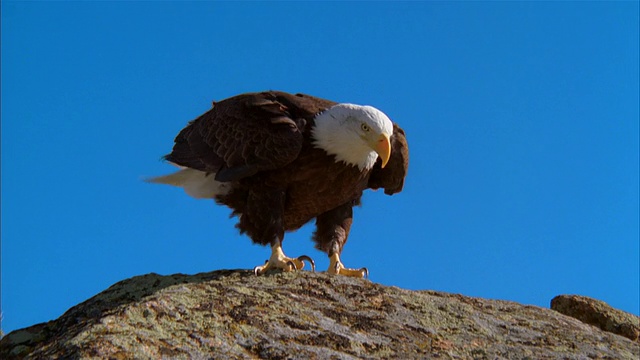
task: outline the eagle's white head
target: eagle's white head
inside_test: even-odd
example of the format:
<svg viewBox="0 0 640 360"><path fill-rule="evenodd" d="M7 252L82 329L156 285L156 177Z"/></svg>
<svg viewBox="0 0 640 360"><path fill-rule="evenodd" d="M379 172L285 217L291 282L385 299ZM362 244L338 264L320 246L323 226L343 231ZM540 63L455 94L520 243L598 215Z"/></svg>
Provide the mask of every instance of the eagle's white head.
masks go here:
<svg viewBox="0 0 640 360"><path fill-rule="evenodd" d="M383 168L389 159L391 150L390 140L393 130L393 125L390 119L381 111L373 107L342 103L336 105L317 115L315 119L315 125L312 131L315 146L322 149L331 155L335 156L337 161L342 161L350 165L357 166L360 170L371 169L380 155Z"/></svg>

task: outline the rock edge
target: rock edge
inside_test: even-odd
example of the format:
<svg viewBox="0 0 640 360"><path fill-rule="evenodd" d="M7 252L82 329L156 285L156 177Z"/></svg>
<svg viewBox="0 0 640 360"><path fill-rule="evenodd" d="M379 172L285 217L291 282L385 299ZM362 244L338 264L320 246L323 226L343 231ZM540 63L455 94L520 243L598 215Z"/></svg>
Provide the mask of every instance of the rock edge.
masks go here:
<svg viewBox="0 0 640 360"><path fill-rule="evenodd" d="M412 291L376 284L366 280L310 272L282 273L256 277L250 271L224 270L192 275L143 275L119 282L92 298L72 308L56 320L11 332L0 341L0 357L4 359L80 358L85 359L162 359L366 359L389 358L418 359L428 358L459 359L529 358L534 359L637 359L640 355L640 344L621 336L610 333L553 310L506 301L482 299L433 291Z"/></svg>

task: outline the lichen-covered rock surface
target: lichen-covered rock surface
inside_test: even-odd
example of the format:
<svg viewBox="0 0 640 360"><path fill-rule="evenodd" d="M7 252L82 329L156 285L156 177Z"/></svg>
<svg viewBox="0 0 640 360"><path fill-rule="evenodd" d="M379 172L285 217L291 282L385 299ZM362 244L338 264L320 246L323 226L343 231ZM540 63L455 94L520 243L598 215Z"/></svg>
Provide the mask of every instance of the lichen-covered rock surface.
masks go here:
<svg viewBox="0 0 640 360"><path fill-rule="evenodd" d="M67 359L407 359L639 359L640 345L624 337L607 332L552 310L504 301L488 300L432 291L412 291L376 284L366 280L308 272L282 273L256 277L251 271L218 271L194 275L144 275L120 282L92 298L72 308L57 320L10 332L0 342L0 358Z"/></svg>

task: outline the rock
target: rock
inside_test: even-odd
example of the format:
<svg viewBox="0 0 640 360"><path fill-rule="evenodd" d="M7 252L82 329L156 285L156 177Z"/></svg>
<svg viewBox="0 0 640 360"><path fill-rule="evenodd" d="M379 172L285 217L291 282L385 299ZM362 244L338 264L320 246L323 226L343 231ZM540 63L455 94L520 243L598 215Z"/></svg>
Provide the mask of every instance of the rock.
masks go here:
<svg viewBox="0 0 640 360"><path fill-rule="evenodd" d="M605 302L584 296L574 295L560 295L551 300L551 309L572 317L606 331L623 336L637 342L640 342L640 317L613 308Z"/></svg>
<svg viewBox="0 0 640 360"><path fill-rule="evenodd" d="M372 359L421 359L428 358L451 359L587 359L637 359L640 354L640 345L624 337L609 333L552 310L505 301L490 300L432 291L412 291L376 284L366 280L311 272L279 273L257 277L250 271L216 271L211 273L163 276L152 274L137 277L117 283L98 295L72 308L56 320L11 332L0 341L0 359L28 358L33 359L67 358L98 359Z"/></svg>

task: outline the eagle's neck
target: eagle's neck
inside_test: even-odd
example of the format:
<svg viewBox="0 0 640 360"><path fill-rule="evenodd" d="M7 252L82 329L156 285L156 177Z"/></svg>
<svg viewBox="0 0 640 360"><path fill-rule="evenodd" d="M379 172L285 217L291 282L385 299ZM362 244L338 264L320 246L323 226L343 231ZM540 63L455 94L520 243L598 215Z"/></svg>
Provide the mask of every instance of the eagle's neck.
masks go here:
<svg viewBox="0 0 640 360"><path fill-rule="evenodd" d="M337 162L341 161L349 165L358 167L361 171L371 169L374 165L378 156L376 152L362 142L359 134L350 128L344 126L343 122L329 110L322 113L318 114L314 120L315 124L312 130L312 139L315 146L325 151L327 154L335 156Z"/></svg>

